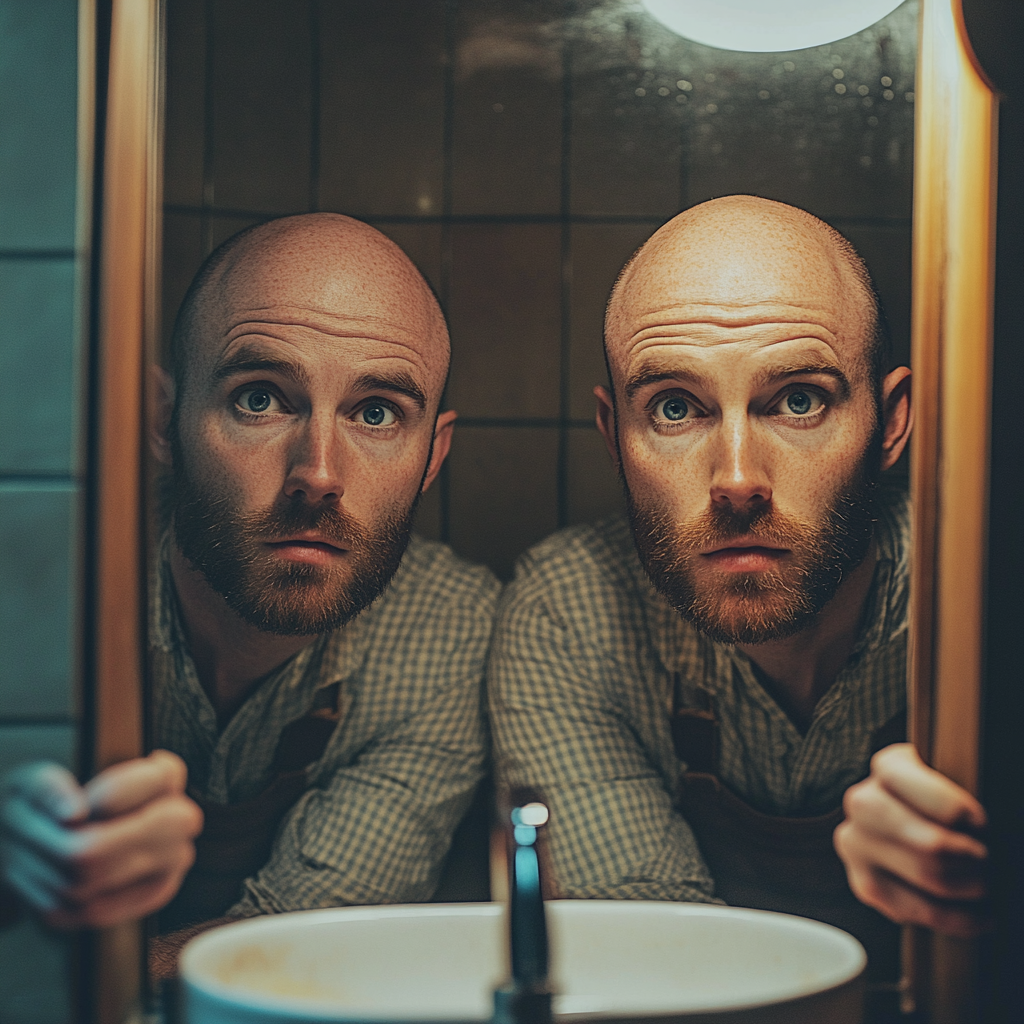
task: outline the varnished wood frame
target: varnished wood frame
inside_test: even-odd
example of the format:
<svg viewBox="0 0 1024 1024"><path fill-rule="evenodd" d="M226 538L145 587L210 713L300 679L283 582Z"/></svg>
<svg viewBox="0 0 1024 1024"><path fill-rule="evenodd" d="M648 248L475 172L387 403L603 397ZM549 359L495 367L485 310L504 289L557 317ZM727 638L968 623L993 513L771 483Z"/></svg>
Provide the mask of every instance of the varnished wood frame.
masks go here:
<svg viewBox="0 0 1024 1024"><path fill-rule="evenodd" d="M143 436L144 370L156 336L161 228L163 41L161 0L111 0L107 99L96 132L101 139L102 195L99 207L95 330L92 353L87 541L91 546L84 596L84 677L90 688L92 735L86 743L92 772L144 752L143 691L145 639L145 516ZM99 1024L118 1024L137 1013L142 981L142 932L139 923L101 930L93 937L92 984L84 987L90 1005L81 1008L81 1017Z"/></svg>
<svg viewBox="0 0 1024 1024"><path fill-rule="evenodd" d="M911 640L908 667L911 737L928 761L973 792L978 787L992 324L996 97L977 66L964 31L959 0L922 0L916 103L912 360L916 419L911 461L915 538L911 596ZM143 752L144 559L143 375L147 354L153 350L158 312L162 122L162 13L160 0L113 0L104 158L98 294L99 320L94 418L97 467L91 505L95 571L87 599L94 640L84 678L95 680L95 768ZM920 934L908 938L908 1003L916 1000L935 1022L969 1020L973 977L973 947ZM136 1006L141 983L141 931L127 926L100 934L93 1016L103 1024L120 1024Z"/></svg>
<svg viewBox="0 0 1024 1024"><path fill-rule="evenodd" d="M974 58L963 21L961 0L922 0L916 91L912 342L915 418L910 471L914 521L908 685L911 738L926 761L969 790L978 793L988 501L989 435L993 318L997 97ZM975 1013L975 945L911 930L905 937L905 1008L919 1007L934 1024L971 1021Z"/></svg>

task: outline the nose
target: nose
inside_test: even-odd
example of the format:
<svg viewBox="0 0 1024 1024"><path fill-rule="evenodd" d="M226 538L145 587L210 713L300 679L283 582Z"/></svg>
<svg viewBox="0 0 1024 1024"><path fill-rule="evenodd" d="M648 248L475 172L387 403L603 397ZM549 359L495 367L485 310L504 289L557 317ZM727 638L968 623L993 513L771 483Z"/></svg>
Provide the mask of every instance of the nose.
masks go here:
<svg viewBox="0 0 1024 1024"><path fill-rule="evenodd" d="M301 434L293 442L283 491L288 498L304 500L311 504L326 504L339 501L344 493L343 461L340 440L333 417L310 418L305 424Z"/></svg>
<svg viewBox="0 0 1024 1024"><path fill-rule="evenodd" d="M770 502L772 497L771 483L755 437L753 438L748 416L744 413L723 421L719 436L712 474L710 501L717 506L729 505L736 509L750 508Z"/></svg>

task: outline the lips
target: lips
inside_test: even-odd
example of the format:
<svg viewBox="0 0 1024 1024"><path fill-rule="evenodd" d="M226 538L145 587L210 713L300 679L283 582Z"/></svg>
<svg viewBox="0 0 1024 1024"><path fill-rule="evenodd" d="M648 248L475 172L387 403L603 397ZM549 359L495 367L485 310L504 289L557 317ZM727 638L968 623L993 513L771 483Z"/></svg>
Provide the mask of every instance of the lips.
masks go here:
<svg viewBox="0 0 1024 1024"><path fill-rule="evenodd" d="M316 560L344 555L350 550L337 541L329 540L318 534L306 534L298 536L273 540L265 542L269 548L285 557L302 560Z"/></svg>

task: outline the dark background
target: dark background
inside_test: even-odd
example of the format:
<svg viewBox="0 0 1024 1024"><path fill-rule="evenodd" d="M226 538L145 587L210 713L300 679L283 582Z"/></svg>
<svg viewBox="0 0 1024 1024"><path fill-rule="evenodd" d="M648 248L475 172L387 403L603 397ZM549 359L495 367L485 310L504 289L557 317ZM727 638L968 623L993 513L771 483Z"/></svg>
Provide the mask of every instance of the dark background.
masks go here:
<svg viewBox="0 0 1024 1024"><path fill-rule="evenodd" d="M507 576L518 553L559 526L594 518L621 506L619 486L593 422L592 387L606 379L600 340L604 302L620 266L658 226L685 206L734 192L754 193L802 206L841 229L867 259L890 315L899 361L909 353L913 100L917 2L910 0L877 25L845 41L789 54L739 54L684 41L630 2L498 0L175 0L168 5L164 290L165 338L190 277L213 247L237 230L272 216L316 209L348 213L375 225L404 247L434 286L450 319L454 362L446 402L461 414L447 468L422 505L417 528Z"/></svg>

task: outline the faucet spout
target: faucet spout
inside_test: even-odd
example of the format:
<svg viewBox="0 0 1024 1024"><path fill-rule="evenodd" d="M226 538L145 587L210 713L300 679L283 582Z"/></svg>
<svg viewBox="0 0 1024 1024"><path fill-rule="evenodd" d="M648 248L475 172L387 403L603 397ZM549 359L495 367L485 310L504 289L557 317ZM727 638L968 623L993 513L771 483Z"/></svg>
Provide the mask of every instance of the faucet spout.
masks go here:
<svg viewBox="0 0 1024 1024"><path fill-rule="evenodd" d="M509 875L508 906L511 982L495 992L495 1024L550 1024L552 1017L549 978L549 948L543 894L541 860L537 849L538 829L548 821L548 808L538 800L519 800L514 802L505 827L506 835L510 835L508 871Z"/></svg>

